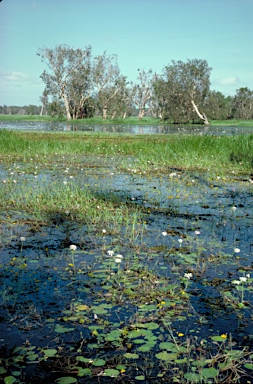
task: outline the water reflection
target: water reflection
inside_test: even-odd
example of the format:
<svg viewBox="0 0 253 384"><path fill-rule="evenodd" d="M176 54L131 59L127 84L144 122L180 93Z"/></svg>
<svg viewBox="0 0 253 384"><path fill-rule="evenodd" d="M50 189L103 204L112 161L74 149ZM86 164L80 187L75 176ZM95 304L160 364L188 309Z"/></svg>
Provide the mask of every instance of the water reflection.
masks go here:
<svg viewBox="0 0 253 384"><path fill-rule="evenodd" d="M172 134L176 133L206 135L226 135L249 134L253 134L253 127L239 127L235 126L231 127L223 126L209 126L175 125L134 125L110 124L106 125L96 124L74 124L63 122L0 122L0 129L4 128L16 130L51 131L74 131L97 132L119 133L132 134Z"/></svg>

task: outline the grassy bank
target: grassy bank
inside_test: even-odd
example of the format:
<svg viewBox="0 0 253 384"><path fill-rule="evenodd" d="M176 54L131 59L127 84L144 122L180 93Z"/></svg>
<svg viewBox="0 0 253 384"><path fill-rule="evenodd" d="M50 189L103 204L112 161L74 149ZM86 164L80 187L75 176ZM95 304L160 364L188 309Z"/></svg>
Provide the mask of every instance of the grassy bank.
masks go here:
<svg viewBox="0 0 253 384"><path fill-rule="evenodd" d="M192 170L209 170L222 173L226 172L243 173L252 172L253 166L253 156L252 151L253 135L240 135L229 137L182 135L124 135L97 133L71 132L64 133L60 132L31 132L0 130L0 158L2 163L7 163L15 161L29 162L34 158L44 166L46 157L48 163L57 159L61 162L62 156L67 156L72 164L79 163L82 156L90 155L108 157L118 157L121 167L128 167L129 156L135 159L137 170L148 172L165 172L174 167Z"/></svg>
<svg viewBox="0 0 253 384"><path fill-rule="evenodd" d="M157 118L147 117L140 119L137 117L128 117L124 119L121 118L109 119L104 120L101 116L96 116L92 118L73 120L70 121L71 124L113 124L136 125L169 125L168 122ZM57 122L55 121L65 122L67 121L65 117L61 119L53 117L47 116L31 115L6 115L0 114L0 121L22 121L27 122L31 121L46 122ZM219 126L238 126L249 127L253 126L253 120L240 120L232 119L230 120L212 120L210 125Z"/></svg>

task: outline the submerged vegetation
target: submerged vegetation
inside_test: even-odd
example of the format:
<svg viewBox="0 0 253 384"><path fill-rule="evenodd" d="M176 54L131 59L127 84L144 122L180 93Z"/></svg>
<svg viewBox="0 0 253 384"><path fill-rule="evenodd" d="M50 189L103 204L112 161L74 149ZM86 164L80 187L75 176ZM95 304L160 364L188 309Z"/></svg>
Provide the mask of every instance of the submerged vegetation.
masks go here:
<svg viewBox="0 0 253 384"><path fill-rule="evenodd" d="M126 383L252 383L253 360L252 307L253 303L252 242L253 135L241 135L230 137L167 135L147 135L137 136L72 132L31 132L0 130L0 244L1 262L0 373L5 383L111 383L120 381Z"/></svg>

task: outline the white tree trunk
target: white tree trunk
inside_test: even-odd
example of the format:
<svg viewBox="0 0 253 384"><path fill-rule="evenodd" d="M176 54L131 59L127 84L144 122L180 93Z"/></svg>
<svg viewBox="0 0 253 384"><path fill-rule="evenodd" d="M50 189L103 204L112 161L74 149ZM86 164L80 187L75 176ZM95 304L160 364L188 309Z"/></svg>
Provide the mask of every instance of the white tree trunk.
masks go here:
<svg viewBox="0 0 253 384"><path fill-rule="evenodd" d="M68 100L66 95L64 91L62 91L62 94L64 102L66 113L66 117L68 121L71 120L71 115L70 113Z"/></svg>
<svg viewBox="0 0 253 384"><path fill-rule="evenodd" d="M197 106L192 99L191 102L195 111L199 117L199 118L203 120L205 125L210 125L206 116L204 113L202 115L199 111Z"/></svg>
<svg viewBox="0 0 253 384"><path fill-rule="evenodd" d="M102 115L103 113L103 118L104 120L107 119L107 108L105 105L103 108L103 112Z"/></svg>

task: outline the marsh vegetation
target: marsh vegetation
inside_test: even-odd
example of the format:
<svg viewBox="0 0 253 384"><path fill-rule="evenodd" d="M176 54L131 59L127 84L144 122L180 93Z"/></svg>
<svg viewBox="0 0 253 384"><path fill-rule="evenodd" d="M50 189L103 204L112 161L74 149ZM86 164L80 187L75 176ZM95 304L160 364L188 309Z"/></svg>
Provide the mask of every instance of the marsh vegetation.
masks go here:
<svg viewBox="0 0 253 384"><path fill-rule="evenodd" d="M127 135L75 132L38 132L10 131L1 129L0 134L0 213L1 217L0 240L1 267L0 372L5 383L95 383L121 382L126 383L251 383L253 365L252 341L253 269L252 237L253 135L240 135L228 137L181 135Z"/></svg>

